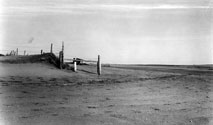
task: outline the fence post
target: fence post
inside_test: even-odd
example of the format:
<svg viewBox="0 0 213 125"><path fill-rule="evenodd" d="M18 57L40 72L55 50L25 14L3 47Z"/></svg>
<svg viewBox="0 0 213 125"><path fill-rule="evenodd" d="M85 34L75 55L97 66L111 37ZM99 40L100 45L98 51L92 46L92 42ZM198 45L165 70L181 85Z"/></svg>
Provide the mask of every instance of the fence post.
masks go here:
<svg viewBox="0 0 213 125"><path fill-rule="evenodd" d="M43 50L41 50L41 56L43 54Z"/></svg>
<svg viewBox="0 0 213 125"><path fill-rule="evenodd" d="M73 61L74 60L73 64L74 62L74 72L78 71L77 70L76 59L74 57Z"/></svg>
<svg viewBox="0 0 213 125"><path fill-rule="evenodd" d="M62 69L62 51L60 51L59 54L59 68Z"/></svg>
<svg viewBox="0 0 213 125"><path fill-rule="evenodd" d="M53 44L51 42L51 48L50 53L54 52L53 51L52 48L53 50Z"/></svg>
<svg viewBox="0 0 213 125"><path fill-rule="evenodd" d="M62 40L62 64L64 64L64 42Z"/></svg>
<svg viewBox="0 0 213 125"><path fill-rule="evenodd" d="M24 50L24 56L26 54L26 50Z"/></svg>
<svg viewBox="0 0 213 125"><path fill-rule="evenodd" d="M16 50L16 55L18 55L18 47Z"/></svg>
<svg viewBox="0 0 213 125"><path fill-rule="evenodd" d="M97 70L98 75L101 75L101 66L100 55L98 55Z"/></svg>

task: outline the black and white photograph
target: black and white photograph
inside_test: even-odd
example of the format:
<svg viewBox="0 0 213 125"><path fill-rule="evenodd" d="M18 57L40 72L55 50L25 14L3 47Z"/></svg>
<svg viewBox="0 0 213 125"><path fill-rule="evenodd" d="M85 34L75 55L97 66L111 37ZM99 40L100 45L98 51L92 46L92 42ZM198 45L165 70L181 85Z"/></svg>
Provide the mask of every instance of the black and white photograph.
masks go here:
<svg viewBox="0 0 213 125"><path fill-rule="evenodd" d="M213 125L213 0L0 0L0 125Z"/></svg>

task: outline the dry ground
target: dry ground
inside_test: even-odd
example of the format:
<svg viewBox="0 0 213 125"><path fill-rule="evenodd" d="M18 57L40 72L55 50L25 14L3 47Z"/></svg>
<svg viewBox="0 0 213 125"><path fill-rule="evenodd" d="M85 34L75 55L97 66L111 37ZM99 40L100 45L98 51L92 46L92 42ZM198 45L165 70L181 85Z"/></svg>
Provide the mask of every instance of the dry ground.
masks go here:
<svg viewBox="0 0 213 125"><path fill-rule="evenodd" d="M88 65L78 67L78 72L75 73L68 70L59 70L49 65L38 63L14 64L0 63L0 123L4 125L21 125L36 124L41 125L66 124L75 125L98 125L102 124L109 125L160 125L213 125L213 72L211 69L199 67L155 66L143 66L115 65L111 67L103 67L103 75L97 76L96 71L96 67Z"/></svg>

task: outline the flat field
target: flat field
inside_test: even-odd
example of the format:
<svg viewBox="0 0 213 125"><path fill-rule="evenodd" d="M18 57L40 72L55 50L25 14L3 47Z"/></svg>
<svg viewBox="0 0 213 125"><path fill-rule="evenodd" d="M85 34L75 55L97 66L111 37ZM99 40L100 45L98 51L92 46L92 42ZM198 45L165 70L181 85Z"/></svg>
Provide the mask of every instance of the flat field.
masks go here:
<svg viewBox="0 0 213 125"><path fill-rule="evenodd" d="M55 125L63 124L78 125L165 125L213 125L213 74L212 65L194 66L176 66L154 65L109 65L102 68L102 76L96 75L96 67L92 65L86 65L78 66L78 71L74 72L70 70L60 70L51 65L40 63L28 63L20 64L0 63L0 124L5 125Z"/></svg>

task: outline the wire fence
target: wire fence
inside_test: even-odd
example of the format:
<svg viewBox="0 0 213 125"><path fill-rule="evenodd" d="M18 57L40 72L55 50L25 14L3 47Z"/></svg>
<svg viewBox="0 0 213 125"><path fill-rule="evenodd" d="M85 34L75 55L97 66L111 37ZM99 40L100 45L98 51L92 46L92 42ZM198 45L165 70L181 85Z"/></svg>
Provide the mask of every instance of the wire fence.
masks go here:
<svg viewBox="0 0 213 125"><path fill-rule="evenodd" d="M77 65L80 64L92 64L97 65L97 72L99 76L101 73L101 69L100 56L97 57L99 58L82 58L71 56L68 57L70 58L64 58L64 44L62 41L62 45L61 47L55 46L53 46L52 42L49 49L45 48L46 49L40 49L43 47L36 46L20 45L20 47L18 48L13 47L13 45L8 45L5 47L4 45L4 49L0 49L0 54L3 54L7 56L22 56L33 55L37 55L41 54L41 55L45 53L52 53L58 58L60 63L59 64L60 69L63 69L63 66L66 62L67 64L71 63L74 64L74 71L78 70L77 69ZM7 49L9 48L16 48L14 49Z"/></svg>
<svg viewBox="0 0 213 125"><path fill-rule="evenodd" d="M0 49L0 54L7 55L20 55L18 56L25 55L33 55L45 53L50 53L52 52L58 59L59 57L60 51L64 51L62 50L63 48L63 43L61 47L59 46L54 46L52 43L51 46L47 46L44 48L45 47L40 45L23 44L19 45L18 49L17 47L16 49L17 45L7 43L4 45L4 49ZM74 58L82 61L83 62L93 64L97 63L98 58L84 58L73 56L69 56L65 58L64 57L64 62L73 62L74 60ZM12 48L14 49L11 49ZM42 49L43 48L45 49Z"/></svg>

